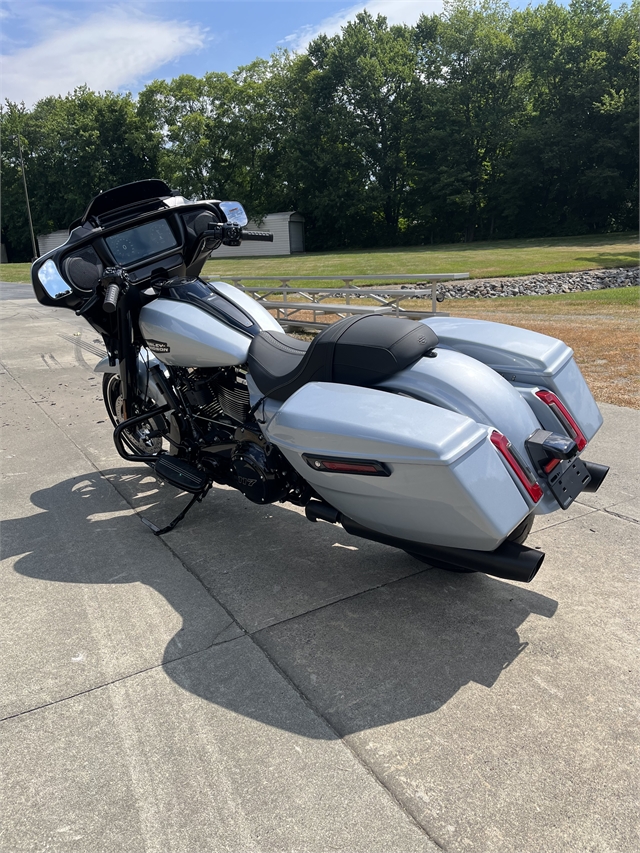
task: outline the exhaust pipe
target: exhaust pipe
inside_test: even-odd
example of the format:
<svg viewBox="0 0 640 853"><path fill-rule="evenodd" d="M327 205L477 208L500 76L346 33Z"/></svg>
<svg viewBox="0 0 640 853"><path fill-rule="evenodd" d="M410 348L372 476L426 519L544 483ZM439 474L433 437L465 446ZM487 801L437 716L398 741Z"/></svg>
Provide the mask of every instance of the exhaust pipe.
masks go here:
<svg viewBox="0 0 640 853"><path fill-rule="evenodd" d="M541 566L545 557L545 553L524 546L515 542L506 541L493 551L482 551L452 548L414 542L398 538L367 528L342 514L325 502L312 501L304 508L307 518L312 521L323 520L332 523L339 522L348 533L357 537L379 542L424 557L432 566L440 568L456 568L468 571L485 573L502 579L528 583L534 578Z"/></svg>
<svg viewBox="0 0 640 853"><path fill-rule="evenodd" d="M585 492L596 492L599 488L609 471L609 467L604 465L583 460L585 466L591 477L590 481L583 490Z"/></svg>
<svg viewBox="0 0 640 853"><path fill-rule="evenodd" d="M340 514L335 508L324 502L312 500L305 506L305 514L308 520L314 522L321 520L331 523L335 523L340 521Z"/></svg>

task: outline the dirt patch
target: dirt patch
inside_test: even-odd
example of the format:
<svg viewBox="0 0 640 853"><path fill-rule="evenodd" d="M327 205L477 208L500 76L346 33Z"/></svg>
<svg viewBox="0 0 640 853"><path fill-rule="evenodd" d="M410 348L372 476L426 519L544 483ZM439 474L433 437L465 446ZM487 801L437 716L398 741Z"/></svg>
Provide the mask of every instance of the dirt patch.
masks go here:
<svg viewBox="0 0 640 853"><path fill-rule="evenodd" d="M533 330L562 340L574 350L576 360L596 400L633 408L640 409L640 340L637 310L607 308L607 315L580 313L548 315L532 310L507 311L508 304L501 310L492 304L453 304L448 301L446 305L452 315L488 320L509 324Z"/></svg>
<svg viewBox="0 0 640 853"><path fill-rule="evenodd" d="M575 318L552 321L547 319L522 321L518 316L510 320L503 317L498 321L530 329L562 340L574 350L576 360L596 400L633 408L640 409L639 377L640 349L636 324L626 323L614 320L600 320L596 323L588 320Z"/></svg>

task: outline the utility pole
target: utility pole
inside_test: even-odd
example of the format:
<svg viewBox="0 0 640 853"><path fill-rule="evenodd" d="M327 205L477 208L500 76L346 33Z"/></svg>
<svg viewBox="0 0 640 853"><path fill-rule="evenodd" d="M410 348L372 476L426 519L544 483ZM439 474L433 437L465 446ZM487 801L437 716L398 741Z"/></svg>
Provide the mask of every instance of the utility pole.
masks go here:
<svg viewBox="0 0 640 853"><path fill-rule="evenodd" d="M25 169L21 143L20 133L17 135L18 141L19 151L21 166L24 188L29 224L34 257L34 260L39 257L39 253L37 244L34 233L27 186Z"/></svg>

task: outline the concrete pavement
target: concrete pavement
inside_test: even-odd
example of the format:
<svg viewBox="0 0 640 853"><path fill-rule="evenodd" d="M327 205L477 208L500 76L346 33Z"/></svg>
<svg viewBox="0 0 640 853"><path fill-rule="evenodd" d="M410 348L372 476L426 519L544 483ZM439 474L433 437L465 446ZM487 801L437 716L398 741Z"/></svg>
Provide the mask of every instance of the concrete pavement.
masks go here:
<svg viewBox="0 0 640 853"><path fill-rule="evenodd" d="M158 540L139 520L138 513L162 523L173 517L186 498L115 454L94 366L101 343L88 325L63 309L44 309L33 300L8 298L0 307L2 343L2 661L3 812L0 850L119 851L457 851L630 853L640 847L635 820L638 775L636 625L638 544L638 412L604 405L605 423L587 457L613 467L600 492L583 496L568 512L538 520L528 543L546 550L546 562L531 586L431 569L387 547L357 539L330 525L310 525L295 507L254 505L232 490L216 488L174 532Z"/></svg>

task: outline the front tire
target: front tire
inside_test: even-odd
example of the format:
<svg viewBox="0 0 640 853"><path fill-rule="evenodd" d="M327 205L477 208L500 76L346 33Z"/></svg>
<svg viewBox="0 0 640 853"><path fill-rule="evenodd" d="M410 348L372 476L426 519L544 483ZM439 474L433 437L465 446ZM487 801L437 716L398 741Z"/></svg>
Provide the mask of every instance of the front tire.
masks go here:
<svg viewBox="0 0 640 853"><path fill-rule="evenodd" d="M123 436L132 449L139 455L155 456L162 450L163 444L161 436L149 434L159 430L166 431L166 423L162 417L155 417L149 421L145 421L130 429L125 430ZM119 374L104 374L102 389L106 411L114 427L118 426L123 420L123 400L121 392L121 382Z"/></svg>

